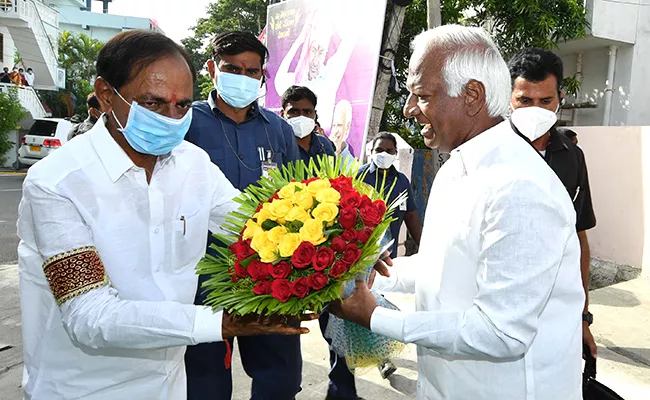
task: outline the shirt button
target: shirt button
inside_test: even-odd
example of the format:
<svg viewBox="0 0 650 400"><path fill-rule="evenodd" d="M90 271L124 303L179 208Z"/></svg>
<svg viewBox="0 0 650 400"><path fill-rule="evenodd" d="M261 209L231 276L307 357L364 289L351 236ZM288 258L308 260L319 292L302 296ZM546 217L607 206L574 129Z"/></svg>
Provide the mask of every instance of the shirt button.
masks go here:
<svg viewBox="0 0 650 400"><path fill-rule="evenodd" d="M244 159L244 155L243 154L239 154L238 156L240 160L243 160Z"/></svg>
<svg viewBox="0 0 650 400"><path fill-rule="evenodd" d="M159 228L156 228L154 231L155 234L159 233Z"/></svg>
<svg viewBox="0 0 650 400"><path fill-rule="evenodd" d="M161 268L162 263L158 265L154 268L155 273L156 272L158 272L162 269Z"/></svg>

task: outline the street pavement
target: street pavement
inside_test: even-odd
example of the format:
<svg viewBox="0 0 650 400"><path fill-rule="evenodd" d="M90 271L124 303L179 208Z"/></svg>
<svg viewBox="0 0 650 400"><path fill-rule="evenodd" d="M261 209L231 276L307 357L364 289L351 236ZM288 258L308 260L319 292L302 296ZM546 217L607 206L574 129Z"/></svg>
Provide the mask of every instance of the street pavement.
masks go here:
<svg viewBox="0 0 650 400"><path fill-rule="evenodd" d="M0 172L0 265L12 262L17 259L16 249L18 244L18 238L16 235L16 223L18 212L18 206L22 193L22 184L25 174L8 174Z"/></svg>

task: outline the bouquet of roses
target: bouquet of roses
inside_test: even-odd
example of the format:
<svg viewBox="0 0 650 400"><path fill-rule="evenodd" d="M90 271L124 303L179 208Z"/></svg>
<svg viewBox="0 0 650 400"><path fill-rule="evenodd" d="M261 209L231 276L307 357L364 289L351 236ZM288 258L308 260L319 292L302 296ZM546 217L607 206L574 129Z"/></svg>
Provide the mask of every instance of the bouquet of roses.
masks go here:
<svg viewBox="0 0 650 400"><path fill-rule="evenodd" d="M216 308L221 307L234 315L261 314L299 315L307 311L320 311L330 301L341 298L342 285L368 270L379 258L384 234L392 221L391 215L395 207L406 198L404 193L387 206L383 185L379 191L363 182L363 176L358 176L359 162L343 163L341 158L322 156L316 164L313 160L307 165L301 161L269 171L269 177L262 177L257 184L249 187L235 201L241 204L237 212L233 212L224 225L225 234L216 235L225 247L214 246L218 257L207 255L197 268L199 273L212 275L202 286L208 293L206 303Z"/></svg>

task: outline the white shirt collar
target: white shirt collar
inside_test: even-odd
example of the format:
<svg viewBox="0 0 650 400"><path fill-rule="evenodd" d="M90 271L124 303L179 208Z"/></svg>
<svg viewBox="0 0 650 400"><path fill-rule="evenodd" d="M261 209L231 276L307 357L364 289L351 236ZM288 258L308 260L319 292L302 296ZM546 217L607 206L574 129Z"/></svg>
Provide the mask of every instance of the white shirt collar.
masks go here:
<svg viewBox="0 0 650 400"><path fill-rule="evenodd" d="M471 173L475 171L483 158L500 144L506 136L506 132L511 131L508 121L504 121L481 133L458 147L452 151L452 155L457 154L462 162L465 174Z"/></svg>
<svg viewBox="0 0 650 400"><path fill-rule="evenodd" d="M112 137L105 125L107 116L103 115L88 133L90 136L91 142L111 180L114 183L126 172L135 165L128 155ZM161 167L174 158L175 149L172 152L159 156L157 162Z"/></svg>
<svg viewBox="0 0 650 400"><path fill-rule="evenodd" d="M88 134L94 147L96 152L109 176L113 184L127 171L135 165L126 153L113 138L105 126L107 116L105 115L98 120Z"/></svg>

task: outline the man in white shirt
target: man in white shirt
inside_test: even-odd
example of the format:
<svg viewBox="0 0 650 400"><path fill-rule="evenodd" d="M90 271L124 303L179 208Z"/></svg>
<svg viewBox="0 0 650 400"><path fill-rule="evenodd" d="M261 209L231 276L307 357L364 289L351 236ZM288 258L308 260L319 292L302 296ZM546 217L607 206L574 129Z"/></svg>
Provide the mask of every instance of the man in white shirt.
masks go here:
<svg viewBox="0 0 650 400"><path fill-rule="evenodd" d="M584 299L580 278L580 249L574 227L575 215L569 196L557 176L524 138L518 136L502 117L507 112L510 98L510 76L506 65L493 42L483 29L448 25L424 32L414 40L408 80L410 94L404 113L425 126L422 132L427 146L452 154L433 182L419 254L395 260L390 277L377 277L373 286L378 290L416 292L416 312L410 313L379 308L364 282L358 282L355 293L334 310L343 317L389 337L418 345L418 400L455 399L516 400L581 399L581 311Z"/></svg>
<svg viewBox="0 0 650 400"><path fill-rule="evenodd" d="M239 194L202 149L182 140L191 122L192 85L195 73L187 53L171 40L158 33L135 30L119 34L104 45L98 57L95 91L105 113L91 131L66 145L30 169L24 184L18 226L21 241L18 247L24 348L24 398L42 400L186 399L184 359L185 346L221 340L226 337L271 333L290 334L306 333L307 329L284 326L269 319L247 323L234 321L226 312L192 304L198 283L194 268L205 253L208 229L218 232L226 214L238 206L231 200Z"/></svg>

